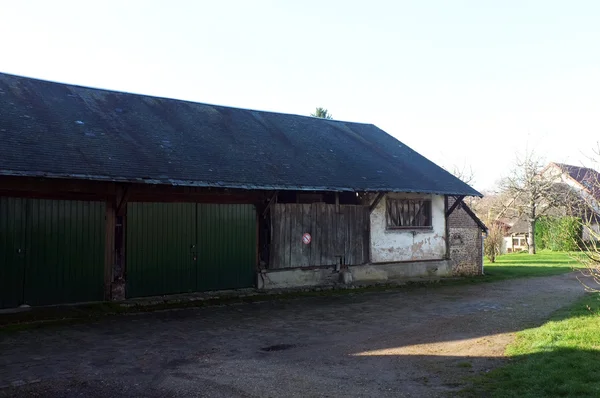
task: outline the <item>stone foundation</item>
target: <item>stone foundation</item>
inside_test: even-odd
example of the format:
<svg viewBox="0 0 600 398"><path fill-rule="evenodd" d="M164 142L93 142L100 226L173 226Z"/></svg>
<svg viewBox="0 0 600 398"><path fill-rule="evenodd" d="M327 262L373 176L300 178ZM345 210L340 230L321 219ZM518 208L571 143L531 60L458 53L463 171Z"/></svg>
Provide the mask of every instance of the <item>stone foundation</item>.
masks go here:
<svg viewBox="0 0 600 398"><path fill-rule="evenodd" d="M258 274L257 288L266 290L273 289L284 289L315 286L328 286L340 284L361 284L395 282L438 279L442 277L451 276L452 270L451 263L447 260L434 260L430 261L410 262L384 264L372 264L353 266L337 271L333 268L322 268L304 269L300 268L276 270L264 270Z"/></svg>

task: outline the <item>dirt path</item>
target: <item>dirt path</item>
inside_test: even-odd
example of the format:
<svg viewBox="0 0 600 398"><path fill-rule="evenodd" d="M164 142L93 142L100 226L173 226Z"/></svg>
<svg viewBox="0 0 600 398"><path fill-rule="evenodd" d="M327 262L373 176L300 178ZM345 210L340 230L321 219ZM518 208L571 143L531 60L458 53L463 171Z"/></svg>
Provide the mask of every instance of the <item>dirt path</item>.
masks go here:
<svg viewBox="0 0 600 398"><path fill-rule="evenodd" d="M462 387L466 377L499 365L506 345L512 340L514 332L541 324L555 310L572 302L585 293L573 274L557 276L462 286L430 287L389 292L300 299L119 317L83 325L57 327L0 336L0 386L22 386L0 390L0 396L129 397L133 396L286 397L350 397L444 396Z"/></svg>

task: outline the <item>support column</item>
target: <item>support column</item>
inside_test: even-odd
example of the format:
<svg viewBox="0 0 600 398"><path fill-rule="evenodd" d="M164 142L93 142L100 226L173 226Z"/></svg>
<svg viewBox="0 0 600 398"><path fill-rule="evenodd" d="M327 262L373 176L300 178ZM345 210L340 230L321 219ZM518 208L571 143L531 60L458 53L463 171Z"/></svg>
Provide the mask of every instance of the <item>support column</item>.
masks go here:
<svg viewBox="0 0 600 398"><path fill-rule="evenodd" d="M105 252L104 275L104 300L108 301L112 299L113 268L115 260L115 237L116 215L115 200L106 200L105 221Z"/></svg>

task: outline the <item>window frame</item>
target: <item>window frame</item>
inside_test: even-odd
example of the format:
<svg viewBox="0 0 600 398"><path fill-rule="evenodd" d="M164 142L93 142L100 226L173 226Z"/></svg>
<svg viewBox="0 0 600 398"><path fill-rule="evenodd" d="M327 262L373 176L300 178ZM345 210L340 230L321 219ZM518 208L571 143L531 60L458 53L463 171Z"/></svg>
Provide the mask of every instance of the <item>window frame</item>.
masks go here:
<svg viewBox="0 0 600 398"><path fill-rule="evenodd" d="M433 230L433 202L432 198L390 198L386 198L385 211L385 222L386 230L394 231L419 230ZM409 210L410 211L411 202L418 202L427 203L426 207L429 213L427 217L428 225L404 225L406 226L391 225L390 212L390 206L394 205L398 206L398 202L408 202ZM418 214L422 210L419 210ZM414 213L414 206L413 211Z"/></svg>

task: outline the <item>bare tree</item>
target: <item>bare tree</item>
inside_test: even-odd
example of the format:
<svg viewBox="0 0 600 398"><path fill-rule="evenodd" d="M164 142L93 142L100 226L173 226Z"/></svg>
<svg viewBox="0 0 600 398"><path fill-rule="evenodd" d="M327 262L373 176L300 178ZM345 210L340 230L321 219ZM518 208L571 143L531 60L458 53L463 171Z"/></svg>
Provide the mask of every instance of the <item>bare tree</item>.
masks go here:
<svg viewBox="0 0 600 398"><path fill-rule="evenodd" d="M584 174L577 179L582 183L584 189L579 191L577 197L578 200L570 200L571 213L577 215L581 221L582 237L576 242L580 249L580 253L574 253L572 257L585 266L582 271L586 277L586 281L581 281L588 290L593 291L600 291L598 288L589 286L588 281L591 279L596 285L600 285L600 173L597 171L600 165L600 143L597 143L592 156L589 158L594 168L583 168Z"/></svg>
<svg viewBox="0 0 600 398"><path fill-rule="evenodd" d="M565 193L569 191L564 189L553 176L549 176L542 173L545 167L545 162L532 151L527 150L522 158L517 156L515 164L509 175L501 180L501 191L505 198L502 208L497 217L501 217L507 213L517 217L526 219L528 226L528 246L530 254L536 254L535 235L535 228L537 220L542 216L547 214L549 210L564 204L566 200Z"/></svg>
<svg viewBox="0 0 600 398"><path fill-rule="evenodd" d="M456 177L467 184L471 185L473 184L475 180L474 176L474 172L471 166L462 165L464 166L462 167L458 167L455 164L450 172Z"/></svg>
<svg viewBox="0 0 600 398"><path fill-rule="evenodd" d="M465 164L461 167L454 165L451 170L446 170L462 181L469 185L473 184L475 180L474 172L472 167ZM480 198L470 196L462 200L470 207L471 207L475 201Z"/></svg>
<svg viewBox="0 0 600 398"><path fill-rule="evenodd" d="M488 227L488 234L484 241L484 253L485 255L491 263L495 263L496 258L501 252L502 247L504 238L502 228L496 223L488 221L486 224Z"/></svg>

